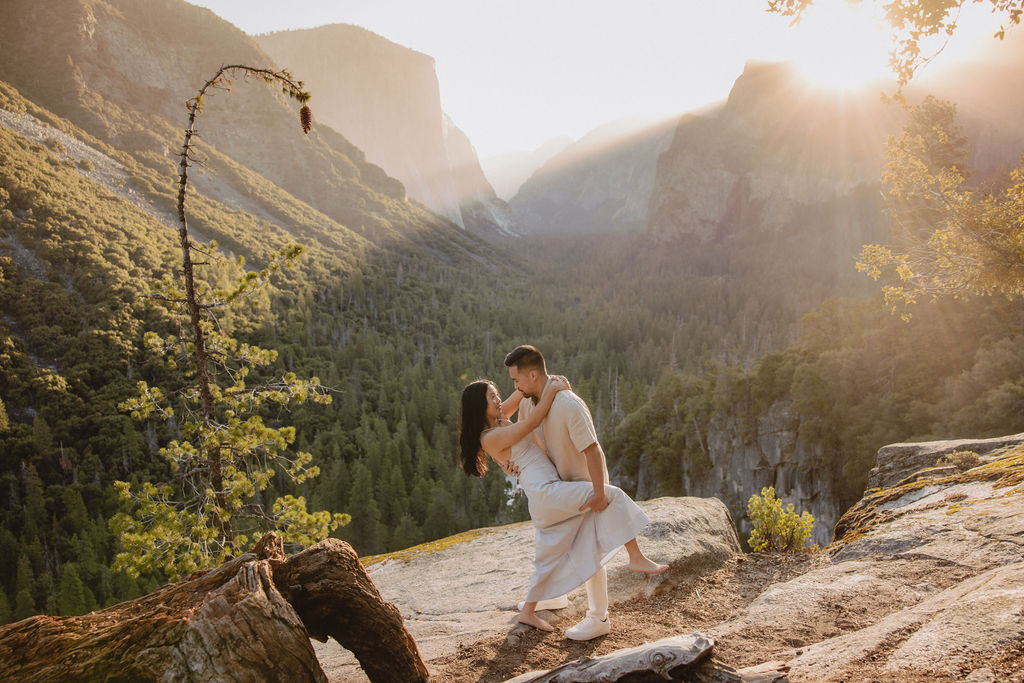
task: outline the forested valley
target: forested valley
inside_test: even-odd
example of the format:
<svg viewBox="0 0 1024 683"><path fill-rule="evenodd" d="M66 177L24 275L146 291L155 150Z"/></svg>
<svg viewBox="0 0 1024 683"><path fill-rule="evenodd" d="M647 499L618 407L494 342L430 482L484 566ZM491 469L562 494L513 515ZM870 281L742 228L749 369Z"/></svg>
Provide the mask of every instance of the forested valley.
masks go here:
<svg viewBox="0 0 1024 683"><path fill-rule="evenodd" d="M310 452L320 475L296 486L277 476L260 498L264 506L287 494L305 496L311 509L348 513L352 522L334 532L365 558L471 529L525 520L525 502L499 470L471 480L455 464L459 392L466 382L486 376L512 390L501 358L516 344L533 343L545 352L551 371L566 375L591 408L614 475L634 479L645 455L662 494L686 495L685 471L709 467L704 437L711 425L726 418L753 423L773 405L785 404L802 416L802 438L818 446L846 505L858 498L878 447L899 440L998 435L1024 430L1024 315L1018 299L997 296L920 302L908 321L893 313L873 282L855 269L856 250L839 269L818 254L835 251L834 236L799 239L769 233L704 242L683 236L624 234L484 240L391 196L394 184L381 174L364 186L335 172L362 163L335 132L323 132L325 165L303 170L287 191L212 146L198 183L240 195L239 207L198 192L191 207L195 232L246 263L208 271L215 287L267 263L274 251L296 242L305 249L295 266L273 276L270 285L218 312L219 332L279 353L265 374L319 377L332 402L259 410L267 424L295 426L295 449ZM142 342L147 331L173 335L181 323L151 292L181 264L174 230L175 158L153 150L176 143L178 130L151 117L144 132L126 125L132 114L106 111L128 129L106 139L29 100L14 85L0 84L0 278L0 624L39 613L74 615L142 595L173 578L157 570L134 577L114 563L122 543L109 522L123 506L112 482L160 482L172 475L159 449L182 434L176 419L136 421L118 405L136 394L139 379L172 390L186 380ZM322 203L299 196L312 176L341 177L332 192L309 189ZM866 206L883 211L878 184L857 191ZM27 116L45 132L32 136L14 129Z"/></svg>

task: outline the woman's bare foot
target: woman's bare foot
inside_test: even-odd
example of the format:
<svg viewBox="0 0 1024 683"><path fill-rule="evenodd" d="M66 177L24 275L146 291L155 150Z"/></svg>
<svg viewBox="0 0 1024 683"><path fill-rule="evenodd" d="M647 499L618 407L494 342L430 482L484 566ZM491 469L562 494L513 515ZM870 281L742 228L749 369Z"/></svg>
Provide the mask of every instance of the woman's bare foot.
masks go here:
<svg viewBox="0 0 1024 683"><path fill-rule="evenodd" d="M656 563L644 556L639 559L635 560L631 558L629 564L629 569L634 572L650 574L660 574L669 570L669 566Z"/></svg>
<svg viewBox="0 0 1024 683"><path fill-rule="evenodd" d="M549 632L553 632L554 628L547 622L539 617L534 613L525 614L521 612L518 618L519 623L527 624L543 631Z"/></svg>

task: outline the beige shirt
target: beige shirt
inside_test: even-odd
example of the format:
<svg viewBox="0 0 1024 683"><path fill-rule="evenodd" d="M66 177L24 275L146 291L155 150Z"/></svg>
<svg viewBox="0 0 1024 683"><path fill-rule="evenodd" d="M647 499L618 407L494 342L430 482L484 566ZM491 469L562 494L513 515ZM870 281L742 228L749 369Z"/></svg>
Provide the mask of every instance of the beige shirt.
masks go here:
<svg viewBox="0 0 1024 683"><path fill-rule="evenodd" d="M546 453L555 466L561 479L565 481L591 481L584 450L598 441L591 414L584 401L571 391L566 390L556 394L551 409L541 425L533 433L534 439ZM535 407L531 399L524 399L519 405L519 419L525 419ZM605 483L609 482L607 466L603 461Z"/></svg>

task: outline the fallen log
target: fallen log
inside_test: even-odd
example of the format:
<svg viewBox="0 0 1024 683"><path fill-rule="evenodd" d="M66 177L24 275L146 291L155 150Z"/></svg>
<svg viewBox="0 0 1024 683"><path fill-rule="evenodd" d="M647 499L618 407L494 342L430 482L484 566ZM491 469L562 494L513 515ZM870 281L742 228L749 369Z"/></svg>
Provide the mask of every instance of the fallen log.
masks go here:
<svg viewBox="0 0 1024 683"><path fill-rule="evenodd" d="M356 654L372 682L427 681L427 672L412 638L406 632L397 608L383 601L349 545L331 538L286 561L280 539L270 533L259 542L255 550L138 599L78 617L35 616L0 628L0 670L8 681L95 680L131 681L150 680L199 681L327 681L310 643L310 634L323 641L330 635Z"/></svg>

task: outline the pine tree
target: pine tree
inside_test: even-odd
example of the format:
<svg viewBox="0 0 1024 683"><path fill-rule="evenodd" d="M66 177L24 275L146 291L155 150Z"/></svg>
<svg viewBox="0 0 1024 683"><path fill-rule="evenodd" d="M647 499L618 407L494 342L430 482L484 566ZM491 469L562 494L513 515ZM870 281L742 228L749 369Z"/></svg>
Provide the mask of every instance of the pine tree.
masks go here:
<svg viewBox="0 0 1024 683"><path fill-rule="evenodd" d="M442 486L437 486L434 490L431 500L428 506L426 518L422 529L427 539L435 539L447 536L454 532L456 520L455 503L454 499L447 489Z"/></svg>
<svg viewBox="0 0 1024 683"><path fill-rule="evenodd" d="M31 592L27 590L20 590L16 596L16 602L13 619L15 622L32 616L37 613L36 607Z"/></svg>
<svg viewBox="0 0 1024 683"><path fill-rule="evenodd" d="M7 595L5 591L0 590L0 625L11 623L13 615Z"/></svg>
<svg viewBox="0 0 1024 683"><path fill-rule="evenodd" d="M38 454L44 456L51 454L54 447L52 432L45 418L40 414L36 414L33 420L32 435L33 444Z"/></svg>
<svg viewBox="0 0 1024 683"><path fill-rule="evenodd" d="M409 513L404 513L399 520L397 525L392 534L391 541L391 550L397 550L404 549L422 543L424 539L422 531L413 518Z"/></svg>
<svg viewBox="0 0 1024 683"><path fill-rule="evenodd" d="M165 356L171 370L184 366L185 389L169 394L140 380L138 396L120 405L141 421L155 414L179 422L182 434L159 451L170 464L173 480L158 486L147 482L137 491L126 480L114 483L128 511L117 514L110 523L125 549L115 560L116 568L135 574L163 569L173 579L198 569L216 566L248 545L250 536L272 527L281 533L286 543L305 546L324 538L334 529L349 522L347 515L307 511L304 497L287 494L276 498L270 511L262 503L262 495L280 474L299 484L320 474L309 453L288 451L295 441L295 427L269 427L259 414L265 406L307 402L330 403L330 396L315 377L305 381L290 372L254 385L249 378L276 361L279 353L243 343L227 335L213 311L222 310L225 322L231 314L226 305L268 284L271 273L294 261L302 251L297 245L278 251L275 262L261 271L245 271L241 256L233 264L219 257L216 243L201 245L190 236L185 206L189 168L194 162L195 123L208 89L230 88L229 75L237 73L282 86L284 93L304 104L310 97L289 74L241 65L222 66L187 104L189 119L179 163L178 212L182 263L180 284L168 277L156 285L154 297L178 315L179 335L145 334L146 345ZM211 272L206 280L197 276L197 267L216 263L237 278L235 286L217 286L228 281L226 272ZM308 132L310 119L305 103L300 116L304 132ZM291 358L285 357L284 366L290 368Z"/></svg>
<svg viewBox="0 0 1024 683"><path fill-rule="evenodd" d="M24 523L23 528L23 542L38 539L46 521L45 503L43 495L43 486L35 467L28 464L23 470L22 476L25 495Z"/></svg>
<svg viewBox="0 0 1024 683"><path fill-rule="evenodd" d="M60 616L77 616L87 613L89 605L86 598L84 586L74 563L66 563L62 568L60 575L60 580L57 597L57 611Z"/></svg>
<svg viewBox="0 0 1024 683"><path fill-rule="evenodd" d="M384 547L383 529L380 523L380 513L378 504L374 497L374 484L372 474L367 466L361 462L354 467L354 479L349 498L349 509L353 511L352 521L345 535L359 554L364 555L381 553Z"/></svg>
<svg viewBox="0 0 1024 683"><path fill-rule="evenodd" d="M36 583L34 574L30 560L25 554L21 554L18 558L15 588L15 594L18 595L23 592L27 592L30 596L34 594L36 587Z"/></svg>

